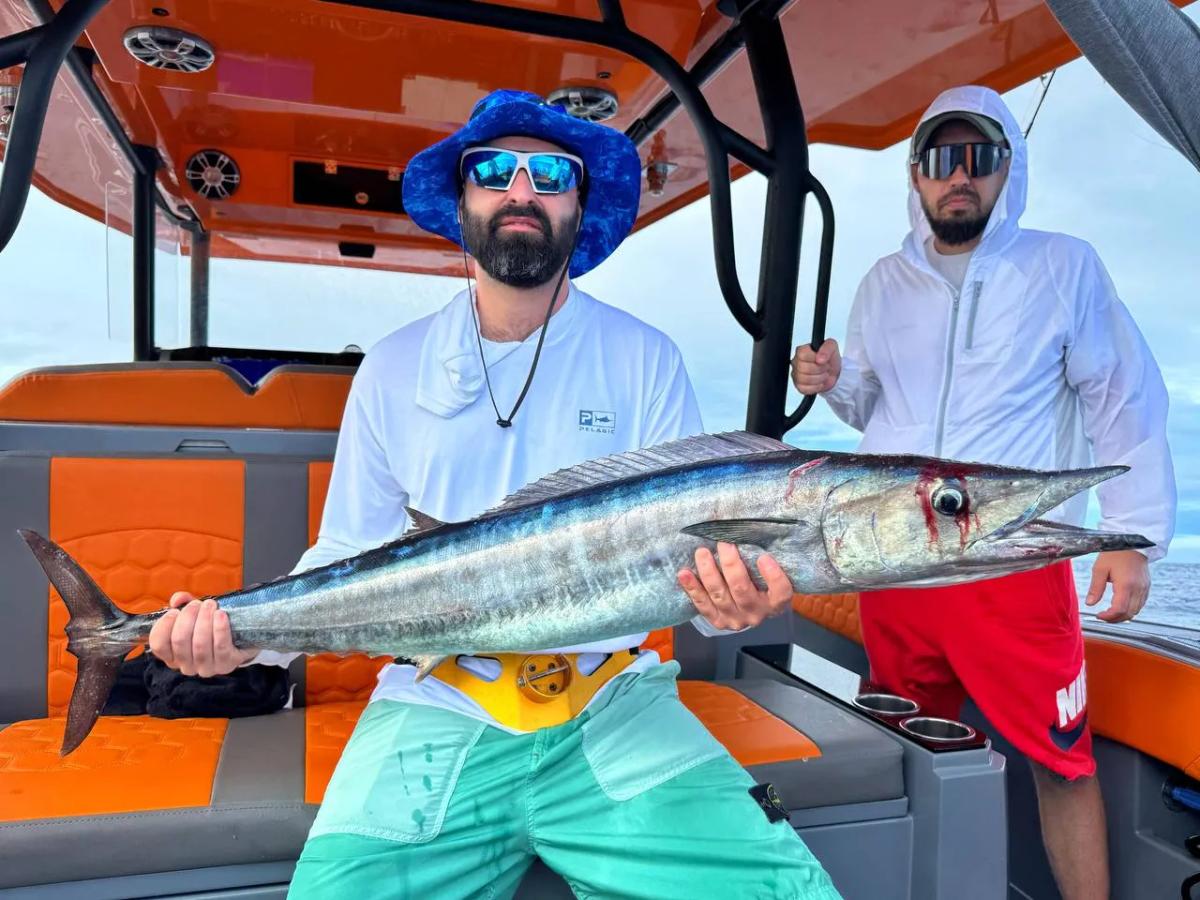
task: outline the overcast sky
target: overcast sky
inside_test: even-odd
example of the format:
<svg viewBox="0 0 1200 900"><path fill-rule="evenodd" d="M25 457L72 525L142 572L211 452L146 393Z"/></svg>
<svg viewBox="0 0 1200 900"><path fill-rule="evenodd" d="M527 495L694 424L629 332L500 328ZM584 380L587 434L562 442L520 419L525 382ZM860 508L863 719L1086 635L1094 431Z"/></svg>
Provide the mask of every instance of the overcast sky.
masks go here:
<svg viewBox="0 0 1200 900"><path fill-rule="evenodd" d="M1200 177L1120 100L1084 60L1059 69L1030 137L1030 191L1023 226L1071 233L1094 245L1158 359L1171 395L1170 436L1181 495L1172 560L1200 562L1200 338L1196 296L1200 278L1200 255L1195 252L1195 224L1200 206ZM128 240L34 192L18 234L0 258L0 381L32 366L130 358ZM712 263L707 199L634 235L600 268L579 281L580 286L607 302L627 309L670 334L685 355L710 432L743 426L751 344L729 315L720 296ZM213 263L211 344L334 350L352 342L367 348L391 330L440 306L463 285L457 280L270 264L218 261ZM812 148L811 166L833 198L838 223L827 333L841 339L856 283L875 260L897 248L907 230L904 147L872 152L818 145ZM734 205L739 274L748 297L756 290L765 181L750 175L734 185ZM186 298L186 265L164 255L159 262L159 340L165 344L186 343L186 322L169 300ZM857 434L837 421L821 402L787 440L800 446L850 450ZM819 212L810 204L806 264L798 310L797 338L809 331ZM1005 96L1019 123L1027 124L1039 91L1035 82Z"/></svg>

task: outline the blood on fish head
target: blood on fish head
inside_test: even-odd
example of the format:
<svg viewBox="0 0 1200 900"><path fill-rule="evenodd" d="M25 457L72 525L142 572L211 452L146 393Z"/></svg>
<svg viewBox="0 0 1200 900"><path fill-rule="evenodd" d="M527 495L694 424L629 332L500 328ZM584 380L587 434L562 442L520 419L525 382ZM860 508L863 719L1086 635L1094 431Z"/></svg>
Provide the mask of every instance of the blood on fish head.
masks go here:
<svg viewBox="0 0 1200 900"><path fill-rule="evenodd" d="M978 530L981 526L978 514L972 508L969 477L980 470L980 466L939 460L930 463L922 468L917 475L914 493L918 501L930 542L935 544L940 538L940 513L952 509L953 523L957 529L960 548L965 548L970 537L972 525ZM939 509L935 511L934 502L939 502ZM936 492L944 488L940 499ZM961 498L960 502L953 501L955 496Z"/></svg>

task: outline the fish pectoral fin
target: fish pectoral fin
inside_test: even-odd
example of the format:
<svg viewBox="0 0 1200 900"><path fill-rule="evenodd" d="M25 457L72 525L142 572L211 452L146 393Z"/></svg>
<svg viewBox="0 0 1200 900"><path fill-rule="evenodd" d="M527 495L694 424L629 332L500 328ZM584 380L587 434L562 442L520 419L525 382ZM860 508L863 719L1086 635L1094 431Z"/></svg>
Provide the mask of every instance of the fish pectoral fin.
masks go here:
<svg viewBox="0 0 1200 900"><path fill-rule="evenodd" d="M444 655L439 656L420 656L412 657L417 666L417 673L414 679L414 683L420 683L435 668L448 657Z"/></svg>
<svg viewBox="0 0 1200 900"><path fill-rule="evenodd" d="M812 534L814 526L804 520L777 518L764 519L733 519L711 520L690 525L682 529L683 533L697 537L740 545L753 545L769 551L775 546L789 540L802 539Z"/></svg>
<svg viewBox="0 0 1200 900"><path fill-rule="evenodd" d="M406 536L430 530L444 526L446 523L422 512L410 506L405 506L404 508L410 520L410 527L406 532Z"/></svg>

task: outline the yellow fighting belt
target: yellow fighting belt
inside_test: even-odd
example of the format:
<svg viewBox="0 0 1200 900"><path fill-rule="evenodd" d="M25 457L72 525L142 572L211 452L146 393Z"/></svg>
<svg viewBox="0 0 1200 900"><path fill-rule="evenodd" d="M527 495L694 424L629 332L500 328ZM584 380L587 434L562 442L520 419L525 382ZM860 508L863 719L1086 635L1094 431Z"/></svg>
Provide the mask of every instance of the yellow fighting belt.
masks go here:
<svg viewBox="0 0 1200 900"><path fill-rule="evenodd" d="M603 685L633 662L638 657L638 650L611 653L591 674L584 675L577 666L579 654L496 654L481 658L494 659L501 664L500 675L491 682L458 665L457 658L449 658L434 668L430 675L462 691L476 701L499 723L519 731L531 731L564 723L579 713Z"/></svg>

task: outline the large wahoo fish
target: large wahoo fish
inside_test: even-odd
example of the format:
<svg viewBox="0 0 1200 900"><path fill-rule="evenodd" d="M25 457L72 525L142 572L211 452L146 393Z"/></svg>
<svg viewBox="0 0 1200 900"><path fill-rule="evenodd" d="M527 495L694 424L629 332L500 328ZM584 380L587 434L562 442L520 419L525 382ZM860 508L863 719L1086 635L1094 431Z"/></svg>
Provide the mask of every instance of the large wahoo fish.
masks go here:
<svg viewBox="0 0 1200 900"><path fill-rule="evenodd" d="M1125 471L1124 467L1046 472L909 457L869 456L805 451L749 433L700 436L586 463L546 476L469 522L443 523L410 509L414 527L401 539L348 560L220 596L238 646L302 652L364 652L416 659L422 676L451 654L533 651L594 641L684 623L696 612L675 579L701 542L726 541L739 545L750 563L765 551L775 556L800 593L821 593L964 582L1025 570L1091 552L1151 546L1142 536L1095 532L1046 522L1036 518L1079 492ZM65 551L31 531L20 532L69 608L68 647L80 662L61 752L69 753L86 737L109 696L121 660L146 638L161 612L134 616L120 611Z"/></svg>

